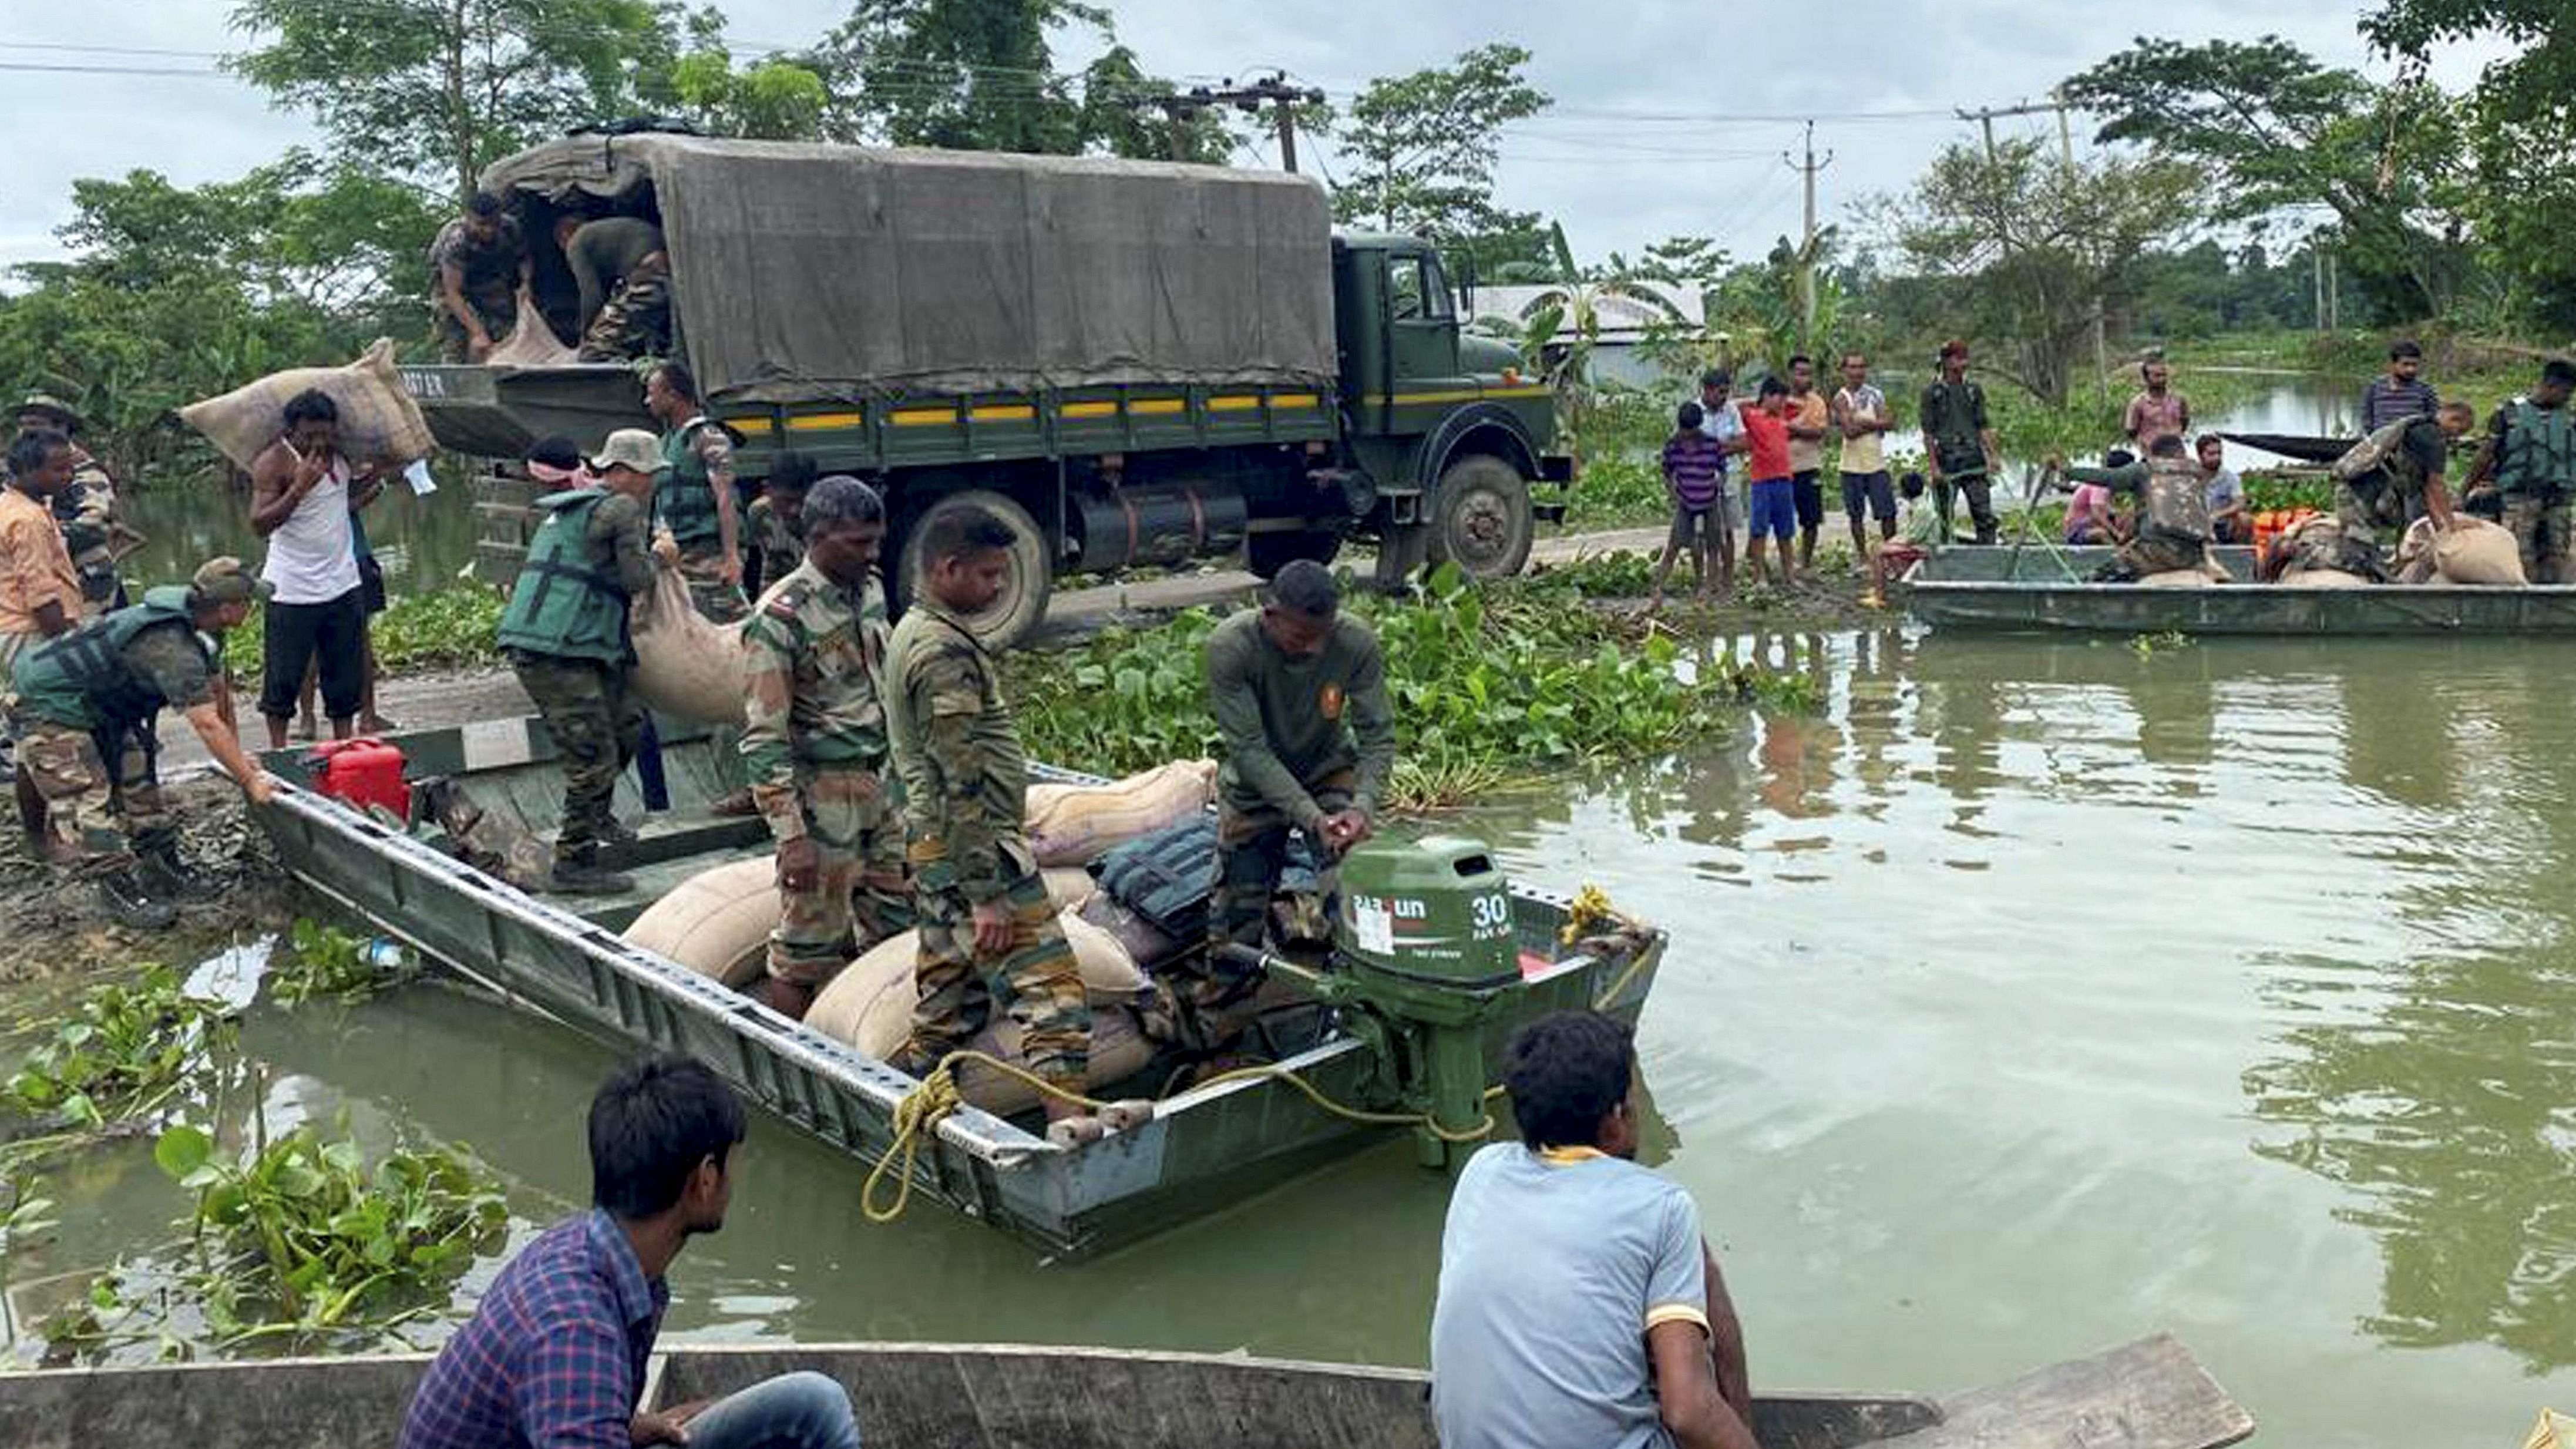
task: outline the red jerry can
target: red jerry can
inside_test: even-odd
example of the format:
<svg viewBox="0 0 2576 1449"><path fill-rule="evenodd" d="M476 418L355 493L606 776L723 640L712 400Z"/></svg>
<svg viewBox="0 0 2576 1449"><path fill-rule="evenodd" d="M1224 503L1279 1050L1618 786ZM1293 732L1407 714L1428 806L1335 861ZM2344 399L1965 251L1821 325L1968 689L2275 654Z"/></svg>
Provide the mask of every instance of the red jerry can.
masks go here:
<svg viewBox="0 0 2576 1449"><path fill-rule="evenodd" d="M314 789L363 811L372 806L381 808L399 822L410 818L410 788L404 778L406 760L399 747L372 736L322 743L304 758L312 771L311 784Z"/></svg>

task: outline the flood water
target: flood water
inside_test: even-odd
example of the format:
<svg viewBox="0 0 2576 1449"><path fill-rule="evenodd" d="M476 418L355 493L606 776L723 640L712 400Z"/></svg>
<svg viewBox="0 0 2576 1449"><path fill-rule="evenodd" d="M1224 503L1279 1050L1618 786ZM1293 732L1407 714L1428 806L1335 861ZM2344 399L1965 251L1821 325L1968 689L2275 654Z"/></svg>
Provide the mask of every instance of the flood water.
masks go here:
<svg viewBox="0 0 2576 1449"><path fill-rule="evenodd" d="M2263 1441L2306 1446L2512 1443L2542 1404L2576 1402L2576 1109L2576 718L2564 705L2576 644L2214 641L2143 657L2129 644L1967 639L1884 631L1756 642L1823 685L1820 713L1752 719L1722 747L1577 783L1461 821L1533 880L1603 883L1623 907L1670 926L1674 945L1639 1034L1656 1123L1649 1154L1696 1195L1746 1318L1758 1385L1952 1391L2163 1328L2176 1331L2263 1422ZM674 1332L720 1337L999 1339L1226 1350L1392 1364L1422 1362L1446 1187L1400 1142L1104 1260L1064 1266L930 1206L878 1228L856 1212L864 1169L765 1119L756 1125L725 1232L694 1243L675 1271ZM276 1125L344 1113L369 1142L416 1135L471 1143L505 1174L524 1224L547 1222L586 1198L581 1112L611 1053L452 989L428 984L355 1009L254 1010L245 1030ZM95 1156L49 1182L67 1226L11 1270L21 1312L62 1289L29 1282L167 1242L178 1203L139 1145Z"/></svg>
<svg viewBox="0 0 2576 1449"><path fill-rule="evenodd" d="M478 525L472 498L461 470L441 468L436 493L419 498L397 480L365 514L365 523L392 595L435 592L471 567ZM212 482L185 486L173 485L134 491L125 501L130 520L148 540L126 563L129 577L152 583L185 579L204 559L227 554L257 563L265 549L248 522L249 496Z"/></svg>

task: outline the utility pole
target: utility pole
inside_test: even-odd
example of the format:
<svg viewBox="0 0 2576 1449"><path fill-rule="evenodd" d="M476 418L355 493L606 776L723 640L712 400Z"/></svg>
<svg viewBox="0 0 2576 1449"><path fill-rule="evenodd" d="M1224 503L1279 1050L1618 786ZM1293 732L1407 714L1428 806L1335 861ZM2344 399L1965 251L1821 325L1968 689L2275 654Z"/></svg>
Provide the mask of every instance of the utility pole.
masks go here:
<svg viewBox="0 0 2576 1449"><path fill-rule="evenodd" d="M2061 90L2051 92L2051 99L2044 103L2025 102L2011 106L1956 111L1961 120L1976 120L1981 126L1986 157L1990 165L1999 160L1992 125L1997 117L2019 117L2054 111L2057 120L2061 144L2061 162L2070 181L2076 173L2068 106ZM2111 399L2104 301L2098 293L2094 299L2092 323L2099 395L2106 406Z"/></svg>
<svg viewBox="0 0 2576 1449"><path fill-rule="evenodd" d="M2315 330L2321 333L2328 329L2322 233L2311 237L2312 280L2314 299L2313 313Z"/></svg>
<svg viewBox="0 0 2576 1449"><path fill-rule="evenodd" d="M1191 160L1187 126L1217 102L1209 88L1201 86L1184 93L1132 96L1120 102L1132 112L1141 112L1149 108L1162 110L1166 122L1169 159L1178 162Z"/></svg>
<svg viewBox="0 0 2576 1449"><path fill-rule="evenodd" d="M1231 78L1213 90L1202 88L1193 92L1217 104L1229 104L1248 113L1257 114L1265 104L1273 108L1272 118L1284 171L1292 173L1299 171L1293 107L1301 103L1321 103L1326 97L1319 88L1292 86L1283 74L1274 74L1245 86L1237 86Z"/></svg>
<svg viewBox="0 0 2576 1449"><path fill-rule="evenodd" d="M1834 154L1829 151L1822 161L1818 161L1813 144L1815 123L1810 120L1805 123L1805 142L1803 163L1783 152L1783 163L1802 173L1804 188L1804 219L1803 240L1799 255L1799 290L1802 325L1802 345L1810 351L1814 350L1817 300L1815 272L1817 240L1816 201L1816 175L1834 160Z"/></svg>

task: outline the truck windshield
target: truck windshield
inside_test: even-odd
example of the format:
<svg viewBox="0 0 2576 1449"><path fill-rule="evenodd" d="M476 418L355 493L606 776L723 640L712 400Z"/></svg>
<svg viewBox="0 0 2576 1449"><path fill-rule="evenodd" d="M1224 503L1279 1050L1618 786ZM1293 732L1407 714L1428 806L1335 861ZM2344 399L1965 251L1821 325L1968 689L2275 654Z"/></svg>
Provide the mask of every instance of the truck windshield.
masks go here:
<svg viewBox="0 0 2576 1449"><path fill-rule="evenodd" d="M1416 321L1448 318L1452 312L1445 283L1436 258L1422 255L1392 257L1389 262L1390 315L1396 321Z"/></svg>

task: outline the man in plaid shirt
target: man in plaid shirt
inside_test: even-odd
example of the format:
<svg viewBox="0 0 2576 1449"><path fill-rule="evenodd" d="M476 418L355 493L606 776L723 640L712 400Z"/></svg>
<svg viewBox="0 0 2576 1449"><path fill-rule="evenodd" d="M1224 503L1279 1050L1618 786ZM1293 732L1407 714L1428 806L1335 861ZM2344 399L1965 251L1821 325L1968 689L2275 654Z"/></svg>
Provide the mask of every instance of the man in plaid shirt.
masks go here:
<svg viewBox="0 0 2576 1449"><path fill-rule="evenodd" d="M683 1057L663 1056L637 1062L616 1073L595 1096L587 1121L595 1207L550 1229L501 1272L469 1321L434 1361L408 1409L399 1449L630 1449L665 1443L718 1449L858 1449L860 1438L845 1389L820 1373L786 1374L715 1402L638 1412L646 1368L669 1297L664 1275L689 1236L720 1230L730 1195L730 1155L747 1133L744 1109L732 1091L707 1068Z"/></svg>

